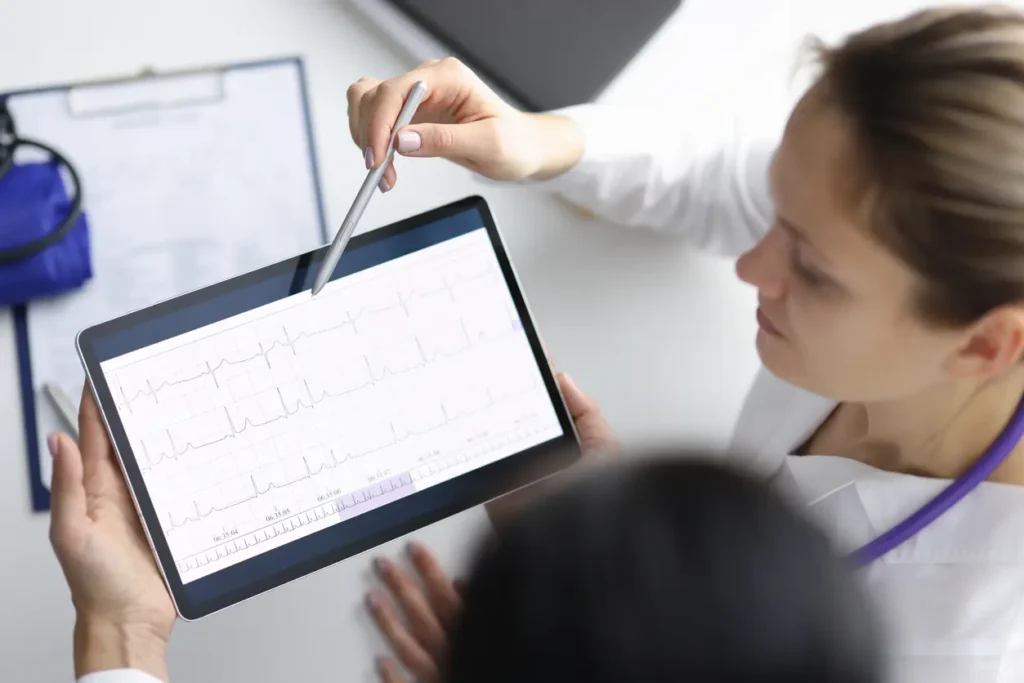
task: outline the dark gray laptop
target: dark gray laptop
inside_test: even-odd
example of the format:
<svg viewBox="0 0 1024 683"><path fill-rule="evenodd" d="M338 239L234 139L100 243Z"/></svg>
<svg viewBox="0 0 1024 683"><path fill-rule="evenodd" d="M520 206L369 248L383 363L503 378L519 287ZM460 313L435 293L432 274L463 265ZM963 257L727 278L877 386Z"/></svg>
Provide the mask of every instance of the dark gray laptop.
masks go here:
<svg viewBox="0 0 1024 683"><path fill-rule="evenodd" d="M538 111L592 101L623 68L681 4L681 0L387 0L455 53L481 75L529 110Z"/></svg>

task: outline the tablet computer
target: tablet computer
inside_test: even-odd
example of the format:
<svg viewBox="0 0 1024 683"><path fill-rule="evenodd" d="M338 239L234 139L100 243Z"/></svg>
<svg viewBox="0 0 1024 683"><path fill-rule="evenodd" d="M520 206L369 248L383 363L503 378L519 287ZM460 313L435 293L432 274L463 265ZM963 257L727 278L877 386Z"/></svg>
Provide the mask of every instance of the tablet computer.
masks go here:
<svg viewBox="0 0 1024 683"><path fill-rule="evenodd" d="M352 238L331 280L315 298L310 290L326 246L82 330L77 339L78 351L148 537L179 615L188 621L199 618L561 470L579 457L578 439L488 206L482 198L472 197Z"/></svg>

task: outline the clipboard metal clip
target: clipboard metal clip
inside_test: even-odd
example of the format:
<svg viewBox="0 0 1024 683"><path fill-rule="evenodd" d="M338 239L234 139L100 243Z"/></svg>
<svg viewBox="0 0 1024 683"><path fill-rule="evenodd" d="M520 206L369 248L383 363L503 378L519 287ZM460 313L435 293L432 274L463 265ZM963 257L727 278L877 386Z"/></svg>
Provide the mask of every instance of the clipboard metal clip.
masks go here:
<svg viewBox="0 0 1024 683"><path fill-rule="evenodd" d="M222 103L226 98L223 70L201 69L162 74L148 66L133 76L88 83L69 88L66 95L69 115L74 118L100 117L151 110L214 105Z"/></svg>

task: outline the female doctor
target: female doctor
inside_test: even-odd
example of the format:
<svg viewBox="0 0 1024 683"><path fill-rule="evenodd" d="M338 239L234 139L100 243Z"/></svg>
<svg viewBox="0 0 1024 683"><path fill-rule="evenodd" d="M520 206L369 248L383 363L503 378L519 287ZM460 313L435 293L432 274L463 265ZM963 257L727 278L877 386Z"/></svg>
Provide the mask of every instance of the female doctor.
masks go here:
<svg viewBox="0 0 1024 683"><path fill-rule="evenodd" d="M1006 8L936 9L862 31L834 49L820 49L820 74L789 116L780 137L678 125L666 133L636 113L589 105L538 115L521 113L502 101L465 67L450 59L431 63L384 83L364 78L349 88L351 134L369 166L382 157L406 93L417 79L430 89L412 125L396 132L399 153L409 157L445 157L491 179L532 182L619 224L676 232L693 245L738 257L737 275L759 291L757 349L763 363L738 422L732 449L751 454L749 464L804 502L854 564L885 611L895 681L929 683L1006 683L1024 680L1024 443L1020 443L1024 389L1024 16ZM403 664L423 679L430 679L446 642L439 614L458 609L457 593L429 555L412 558L426 582L422 590L390 560L377 563L392 595L371 594L372 610ZM606 446L611 434L593 403L578 394L572 400L582 436L589 445ZM387 192L399 179L390 167L379 189ZM392 661L381 669L385 679L396 670Z"/></svg>

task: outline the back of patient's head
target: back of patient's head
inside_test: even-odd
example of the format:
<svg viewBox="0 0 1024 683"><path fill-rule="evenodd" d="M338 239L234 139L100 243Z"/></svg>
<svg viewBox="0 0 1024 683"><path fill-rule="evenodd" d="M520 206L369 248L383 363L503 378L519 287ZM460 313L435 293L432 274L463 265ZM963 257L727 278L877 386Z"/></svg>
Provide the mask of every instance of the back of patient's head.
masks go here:
<svg viewBox="0 0 1024 683"><path fill-rule="evenodd" d="M481 551L466 587L464 612L453 636L445 683L583 683L643 681L825 683L873 683L878 680L879 657L873 615L853 579L819 532L759 483L703 461L658 458L615 467L582 479L510 520Z"/></svg>

